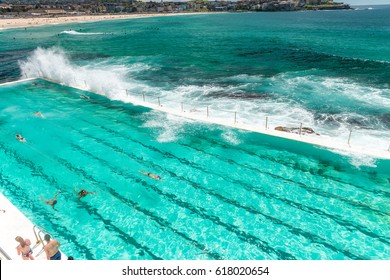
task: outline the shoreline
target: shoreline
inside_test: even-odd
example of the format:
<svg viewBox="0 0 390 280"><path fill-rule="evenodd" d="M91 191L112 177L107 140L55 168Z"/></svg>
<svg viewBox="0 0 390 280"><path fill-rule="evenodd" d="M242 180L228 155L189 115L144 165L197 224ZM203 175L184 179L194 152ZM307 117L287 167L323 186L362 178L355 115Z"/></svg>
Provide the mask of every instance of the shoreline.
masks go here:
<svg viewBox="0 0 390 280"><path fill-rule="evenodd" d="M198 12L192 13L153 13L131 14L125 14L115 15L111 14L97 15L90 15L70 16L48 17L39 17L17 18L0 18L0 30L4 30L18 28L38 27L39 26L63 24L76 23L80 23L97 21L108 20L130 19L145 18L153 17L176 16L189 15L193 15L216 14L211 12Z"/></svg>

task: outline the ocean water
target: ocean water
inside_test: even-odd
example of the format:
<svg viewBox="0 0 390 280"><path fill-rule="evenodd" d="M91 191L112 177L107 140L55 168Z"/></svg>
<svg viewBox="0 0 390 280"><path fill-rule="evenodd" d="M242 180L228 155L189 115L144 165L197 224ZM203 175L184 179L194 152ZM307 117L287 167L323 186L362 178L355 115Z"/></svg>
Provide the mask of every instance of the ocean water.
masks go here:
<svg viewBox="0 0 390 280"><path fill-rule="evenodd" d="M239 121L261 125L267 116L271 126L308 126L331 141L345 142L352 129L351 144L379 149L387 153L390 130L390 91L388 82L390 73L390 24L387 19L390 9L384 5L372 10L286 13L249 13L162 17L51 26L0 31L0 81L5 82L27 77L42 77L60 82L64 85L38 80L0 86L0 190L35 223L44 227L59 239L65 253L79 259L388 259L390 254L389 223L390 161L330 151L305 144L183 119L122 102L128 93L155 99L159 97L170 107L184 105L197 110L209 106L211 115L229 119L238 111ZM52 198L58 190L62 191L55 210L40 200ZM82 188L97 192L79 200L75 193ZM139 171L156 173L162 177L161 182L142 175ZM100 95L83 92L66 86L81 86ZM15 141L17 132L27 138L26 144ZM34 111L41 111L45 118L35 117ZM90 99L79 98L81 94L88 95Z"/></svg>

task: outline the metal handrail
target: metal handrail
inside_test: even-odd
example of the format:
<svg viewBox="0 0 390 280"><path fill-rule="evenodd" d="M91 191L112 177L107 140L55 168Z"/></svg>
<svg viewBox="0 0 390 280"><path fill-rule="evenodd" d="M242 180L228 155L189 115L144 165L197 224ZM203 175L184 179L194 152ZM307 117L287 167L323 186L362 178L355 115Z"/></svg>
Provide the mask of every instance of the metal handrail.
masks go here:
<svg viewBox="0 0 390 280"><path fill-rule="evenodd" d="M0 246L0 254L4 256L7 260L12 260L12 259Z"/></svg>
<svg viewBox="0 0 390 280"><path fill-rule="evenodd" d="M42 233L43 235L48 233L47 230L40 226L36 225L33 226L33 231L37 241L36 242L36 243L32 249L34 249L40 245L41 243L42 245L42 249L36 255L37 258L44 250L45 246L43 240L44 240L41 235Z"/></svg>

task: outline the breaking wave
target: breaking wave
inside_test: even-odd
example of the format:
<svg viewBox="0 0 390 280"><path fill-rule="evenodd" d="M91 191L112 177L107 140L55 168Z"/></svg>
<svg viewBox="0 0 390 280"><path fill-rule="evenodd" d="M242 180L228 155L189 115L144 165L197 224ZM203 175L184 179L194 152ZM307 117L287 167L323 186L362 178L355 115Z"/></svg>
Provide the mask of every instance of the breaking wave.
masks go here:
<svg viewBox="0 0 390 280"><path fill-rule="evenodd" d="M105 33L95 32L80 32L73 30L67 30L69 31L64 31L60 32L60 34L77 35L77 36L90 35L102 35Z"/></svg>

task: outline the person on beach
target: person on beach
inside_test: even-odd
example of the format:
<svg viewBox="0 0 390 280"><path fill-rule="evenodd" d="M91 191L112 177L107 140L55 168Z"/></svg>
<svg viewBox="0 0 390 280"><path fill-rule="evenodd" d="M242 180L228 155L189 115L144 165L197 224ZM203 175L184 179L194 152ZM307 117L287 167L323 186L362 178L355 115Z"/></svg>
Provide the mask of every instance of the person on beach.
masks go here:
<svg viewBox="0 0 390 280"><path fill-rule="evenodd" d="M57 197L61 192L62 191L58 191L56 195L55 195L53 199L49 200L42 199L45 203L53 207L54 210L54 206L57 204L58 200L57 202Z"/></svg>
<svg viewBox="0 0 390 280"><path fill-rule="evenodd" d="M31 241L29 239L25 239L25 241L22 237L18 236L15 239L19 244L16 248L18 255L21 255L23 260L34 260L33 253L33 252L30 246L31 245Z"/></svg>
<svg viewBox="0 0 390 280"><path fill-rule="evenodd" d="M20 141L21 142L26 142L26 139L24 137L23 138L21 134L16 134L16 139Z"/></svg>
<svg viewBox="0 0 390 280"><path fill-rule="evenodd" d="M79 191L78 193L78 197L80 200L83 196L84 197L89 194L95 194L95 192L87 192L87 191L83 189Z"/></svg>
<svg viewBox="0 0 390 280"><path fill-rule="evenodd" d="M161 177L155 174L149 172L139 171L140 173L153 179L157 180L161 180Z"/></svg>
<svg viewBox="0 0 390 280"><path fill-rule="evenodd" d="M61 260L61 253L59 250L60 244L56 239L52 239L51 241L51 237L49 234L45 234L44 239L47 243L44 247L44 250L46 254L47 258L47 260Z"/></svg>

